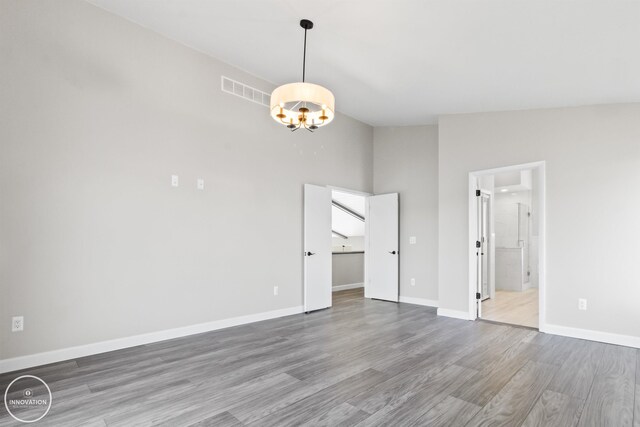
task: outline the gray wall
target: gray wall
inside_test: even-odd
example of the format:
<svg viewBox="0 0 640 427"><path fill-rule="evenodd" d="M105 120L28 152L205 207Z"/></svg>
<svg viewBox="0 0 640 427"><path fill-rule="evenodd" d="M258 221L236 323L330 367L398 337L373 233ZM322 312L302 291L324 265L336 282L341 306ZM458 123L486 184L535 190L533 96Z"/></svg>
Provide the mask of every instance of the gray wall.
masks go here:
<svg viewBox="0 0 640 427"><path fill-rule="evenodd" d="M292 134L269 118L268 109L220 91L221 74L269 92L272 85L81 1L2 0L0 19L0 263L0 359L255 313L302 305L302 189L304 183L326 184L372 192L372 127L340 114L329 127L312 134L302 131ZM25 315L25 332L12 334L8 328L11 315ZM180 175L180 188L170 187L170 174ZM205 191L196 191L196 178L205 178ZM279 296L273 296L273 285L279 285Z"/></svg>
<svg viewBox="0 0 640 427"><path fill-rule="evenodd" d="M640 287L638 281L637 265L640 258L640 204L636 190L640 185L640 104L629 104L573 108L455 115L440 117L439 124L439 298L441 307L469 312L468 261L468 172L542 160L546 161L546 261L547 323L557 325L640 337ZM578 298L588 298L588 311L577 311Z"/></svg>
<svg viewBox="0 0 640 427"><path fill-rule="evenodd" d="M335 286L351 284L364 283L364 253L345 253L341 254L336 254L332 255L332 285Z"/></svg>
<svg viewBox="0 0 640 427"><path fill-rule="evenodd" d="M418 127L382 127L374 129L374 190L375 194L398 192L400 200L400 296L438 300L438 137L438 126L420 126ZM414 245L409 245L409 236L416 236L418 242ZM410 285L410 278L416 278L415 288Z"/></svg>

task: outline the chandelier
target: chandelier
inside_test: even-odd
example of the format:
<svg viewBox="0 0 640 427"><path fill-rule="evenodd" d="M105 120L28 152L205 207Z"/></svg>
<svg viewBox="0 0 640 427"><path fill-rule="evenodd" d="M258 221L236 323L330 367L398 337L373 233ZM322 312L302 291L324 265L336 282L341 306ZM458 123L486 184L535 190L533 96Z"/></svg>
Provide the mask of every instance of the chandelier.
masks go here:
<svg viewBox="0 0 640 427"><path fill-rule="evenodd" d="M335 98L331 91L319 85L305 82L306 62L306 49L307 31L313 28L313 22L304 18L299 24L304 30L304 48L303 59L302 82L291 83L283 85L275 89L271 95L270 107L271 115L277 122L284 125L292 131L304 128L312 132L322 126L329 124L334 119L335 105Z"/></svg>

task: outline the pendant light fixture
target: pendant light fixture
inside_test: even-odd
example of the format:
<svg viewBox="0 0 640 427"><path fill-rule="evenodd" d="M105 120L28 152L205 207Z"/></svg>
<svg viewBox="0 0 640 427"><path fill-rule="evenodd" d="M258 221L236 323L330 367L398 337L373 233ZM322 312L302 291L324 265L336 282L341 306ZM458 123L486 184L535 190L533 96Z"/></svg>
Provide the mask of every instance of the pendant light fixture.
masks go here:
<svg viewBox="0 0 640 427"><path fill-rule="evenodd" d="M319 85L305 82L306 64L306 49L307 31L313 29L313 22L304 18L299 24L304 30L304 44L302 78L302 82L291 83L283 85L275 89L271 95L270 107L271 115L277 122L283 124L292 131L303 128L312 132L320 127L328 124L333 120L335 111L335 98L331 91Z"/></svg>

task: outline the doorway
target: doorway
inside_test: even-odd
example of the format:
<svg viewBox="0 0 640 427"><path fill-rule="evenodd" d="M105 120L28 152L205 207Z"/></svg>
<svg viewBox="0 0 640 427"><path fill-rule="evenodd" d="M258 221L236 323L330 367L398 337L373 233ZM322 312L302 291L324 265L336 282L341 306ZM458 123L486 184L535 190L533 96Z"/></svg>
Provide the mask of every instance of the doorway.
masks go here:
<svg viewBox="0 0 640 427"><path fill-rule="evenodd" d="M545 168L544 162L538 162L470 173L470 205L469 213L470 247L470 317L539 329L544 329L544 242Z"/></svg>
<svg viewBox="0 0 640 427"><path fill-rule="evenodd" d="M350 297L362 296L369 298L397 302L399 297L399 256L398 245L399 215L398 193L374 195L341 188L306 184L304 190L304 312L309 312L331 307L334 293L348 293Z"/></svg>
<svg viewBox="0 0 640 427"><path fill-rule="evenodd" d="M332 305L338 302L358 300L364 298L365 252L365 214L366 196L342 190L332 189L332 223L331 227L332 239Z"/></svg>

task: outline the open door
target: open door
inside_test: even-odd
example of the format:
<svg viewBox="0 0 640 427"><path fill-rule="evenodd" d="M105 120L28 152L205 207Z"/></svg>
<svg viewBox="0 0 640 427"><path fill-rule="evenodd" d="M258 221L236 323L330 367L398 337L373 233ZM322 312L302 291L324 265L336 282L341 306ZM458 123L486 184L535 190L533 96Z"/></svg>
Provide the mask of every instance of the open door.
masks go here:
<svg viewBox="0 0 640 427"><path fill-rule="evenodd" d="M313 185L305 184L304 191L304 311L308 312L331 307L332 303L331 289L332 285L332 256L331 252L332 246L331 236L332 206L331 192L329 188Z"/></svg>
<svg viewBox="0 0 640 427"><path fill-rule="evenodd" d="M489 271L490 241L489 235L490 225L490 193L483 190L476 190L477 212L477 237L475 245L476 249L476 316L481 318L482 314L482 302L490 297L489 280Z"/></svg>
<svg viewBox="0 0 640 427"><path fill-rule="evenodd" d="M366 258L365 285L365 297L397 302L399 297L399 207L397 192L381 195L367 197L366 210L365 230L366 247L365 254Z"/></svg>

